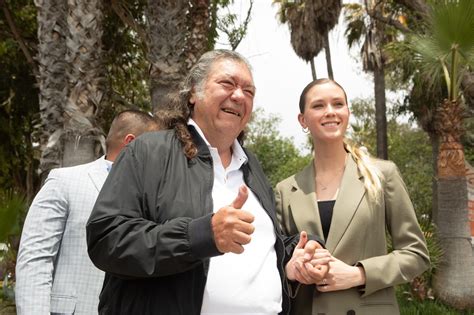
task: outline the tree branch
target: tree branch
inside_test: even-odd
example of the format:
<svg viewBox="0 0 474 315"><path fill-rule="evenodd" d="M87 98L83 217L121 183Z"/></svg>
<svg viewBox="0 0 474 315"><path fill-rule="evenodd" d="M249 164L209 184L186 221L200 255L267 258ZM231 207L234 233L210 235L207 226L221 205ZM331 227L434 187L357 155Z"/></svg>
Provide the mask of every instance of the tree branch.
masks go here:
<svg viewBox="0 0 474 315"><path fill-rule="evenodd" d="M17 27L14 21L10 11L5 2L5 0L0 0L0 7L2 7L3 12L5 16L7 23L12 33L14 38L18 44L24 55L27 61L30 65L35 78L39 78L39 73L35 62Z"/></svg>
<svg viewBox="0 0 474 315"><path fill-rule="evenodd" d="M148 50L147 40L147 36L145 30L138 25L128 12L123 8L119 2L119 0L111 0L112 9L117 15L124 24L128 26L137 33L146 51L145 52Z"/></svg>
<svg viewBox="0 0 474 315"><path fill-rule="evenodd" d="M408 28L398 21L387 17L385 17L379 12L371 10L367 10L368 14L370 17L383 23L391 26L401 31L401 32L406 33L410 32L410 29Z"/></svg>
<svg viewBox="0 0 474 315"><path fill-rule="evenodd" d="M250 4L249 9L248 9L246 18L242 26L242 34L236 42L234 43L235 47L232 47L232 50L235 50L240 43L247 32L249 22L250 22L251 13L253 5L253 0L250 0Z"/></svg>

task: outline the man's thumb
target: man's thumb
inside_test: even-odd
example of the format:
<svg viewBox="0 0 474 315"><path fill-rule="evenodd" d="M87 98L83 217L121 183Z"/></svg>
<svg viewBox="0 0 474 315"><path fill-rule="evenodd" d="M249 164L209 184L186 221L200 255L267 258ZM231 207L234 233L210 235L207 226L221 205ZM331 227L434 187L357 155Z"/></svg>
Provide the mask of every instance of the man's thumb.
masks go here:
<svg viewBox="0 0 474 315"><path fill-rule="evenodd" d="M236 209L241 209L248 197L248 188L244 185L243 185L239 187L238 195L232 203L231 206Z"/></svg>
<svg viewBox="0 0 474 315"><path fill-rule="evenodd" d="M301 249L305 247L306 244L308 239L307 234L305 231L303 231L300 233L300 237L298 243L296 247L297 249Z"/></svg>

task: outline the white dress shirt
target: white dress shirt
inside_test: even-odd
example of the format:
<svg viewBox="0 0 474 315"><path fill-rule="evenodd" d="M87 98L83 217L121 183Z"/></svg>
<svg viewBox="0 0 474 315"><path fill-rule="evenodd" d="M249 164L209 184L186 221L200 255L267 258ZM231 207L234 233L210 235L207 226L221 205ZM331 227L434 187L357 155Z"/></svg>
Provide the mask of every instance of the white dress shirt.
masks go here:
<svg viewBox="0 0 474 315"><path fill-rule="evenodd" d="M244 314L275 315L281 311L282 289L279 272L277 268L277 258L274 246L276 238L272 221L251 190L249 188L249 196L242 209L251 212L255 217L253 224L256 231L251 235L252 239L250 243L244 246L245 251L241 254L227 253L221 256L211 258L203 300L201 314ZM214 180L212 192L213 204L213 211L216 212L221 208L230 204L236 198L240 186L245 184L240 168L248 159L237 139L232 146L232 159L230 165L224 169L217 149L210 146L203 133L194 121L190 120L188 124L193 125L207 144L213 160Z"/></svg>

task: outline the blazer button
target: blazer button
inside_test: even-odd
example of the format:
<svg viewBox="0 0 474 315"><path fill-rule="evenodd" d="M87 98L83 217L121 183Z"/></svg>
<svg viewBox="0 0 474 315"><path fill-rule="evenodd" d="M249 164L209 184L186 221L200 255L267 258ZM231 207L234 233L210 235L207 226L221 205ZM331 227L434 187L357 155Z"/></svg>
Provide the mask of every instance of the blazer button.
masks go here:
<svg viewBox="0 0 474 315"><path fill-rule="evenodd" d="M355 315L356 314L354 310L349 310L348 312L347 310L347 315Z"/></svg>

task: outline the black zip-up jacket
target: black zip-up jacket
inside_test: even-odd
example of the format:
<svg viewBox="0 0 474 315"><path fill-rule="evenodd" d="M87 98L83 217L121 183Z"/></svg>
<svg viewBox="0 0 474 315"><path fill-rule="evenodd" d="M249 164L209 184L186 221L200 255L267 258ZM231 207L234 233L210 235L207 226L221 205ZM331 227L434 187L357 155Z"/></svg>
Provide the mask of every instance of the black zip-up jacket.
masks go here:
<svg viewBox="0 0 474 315"><path fill-rule="evenodd" d="M206 144L193 127L189 127L198 148L198 155L189 161L183 153L182 146L172 130L147 133L130 143L118 157L100 193L87 225L87 239L89 256L95 265L106 272L103 288L100 297L99 314L129 314L137 315L146 314L192 315L200 313L210 258L221 254L216 248L211 227L211 218L213 214L212 188L214 179L212 158ZM288 287L283 268L291 256L297 237L289 238L283 236L277 223L273 192L256 158L246 150L248 162L242 166L244 181L256 196L273 222L276 235L275 250L283 288L283 315L289 312Z"/></svg>

